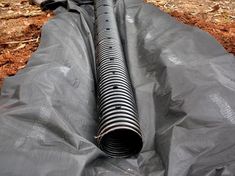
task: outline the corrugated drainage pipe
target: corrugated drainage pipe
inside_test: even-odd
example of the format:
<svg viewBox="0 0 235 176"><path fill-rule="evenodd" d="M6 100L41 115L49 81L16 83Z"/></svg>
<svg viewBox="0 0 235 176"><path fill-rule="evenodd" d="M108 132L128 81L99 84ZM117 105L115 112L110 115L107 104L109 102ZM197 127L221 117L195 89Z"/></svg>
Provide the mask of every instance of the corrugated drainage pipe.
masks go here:
<svg viewBox="0 0 235 176"><path fill-rule="evenodd" d="M129 157L138 154L142 148L143 143L142 140L142 136L138 120L138 114L135 100L132 87L127 69L119 34L115 16L113 6L113 0L96 0L95 6L96 16L96 55L98 79L98 105L100 122L97 137L97 141L100 148L111 157Z"/></svg>

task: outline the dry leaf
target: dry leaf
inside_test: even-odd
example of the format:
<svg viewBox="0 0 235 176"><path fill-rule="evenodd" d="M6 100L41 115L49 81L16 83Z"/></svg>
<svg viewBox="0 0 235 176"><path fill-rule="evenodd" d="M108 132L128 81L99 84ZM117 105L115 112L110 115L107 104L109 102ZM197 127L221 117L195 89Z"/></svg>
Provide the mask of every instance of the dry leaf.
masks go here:
<svg viewBox="0 0 235 176"><path fill-rule="evenodd" d="M221 20L219 19L214 19L215 22L220 23L221 23Z"/></svg>
<svg viewBox="0 0 235 176"><path fill-rule="evenodd" d="M208 12L214 12L219 10L220 8L219 4L215 5L214 7L211 8L213 9Z"/></svg>

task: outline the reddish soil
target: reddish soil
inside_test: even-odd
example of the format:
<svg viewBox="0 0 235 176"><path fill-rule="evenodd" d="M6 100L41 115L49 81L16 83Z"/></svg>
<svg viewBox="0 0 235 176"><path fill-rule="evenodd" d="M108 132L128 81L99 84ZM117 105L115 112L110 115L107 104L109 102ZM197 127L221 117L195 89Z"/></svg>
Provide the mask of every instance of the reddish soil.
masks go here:
<svg viewBox="0 0 235 176"><path fill-rule="evenodd" d="M8 76L11 76L16 74L18 70L24 68L29 59L31 55L37 48L39 43L40 37L40 31L43 24L51 17L51 13L42 12L39 7L28 5L30 4L26 1L13 0L8 2L0 3L0 21L1 19L0 26L0 88L4 78Z"/></svg>
<svg viewBox="0 0 235 176"><path fill-rule="evenodd" d="M227 51L235 55L235 0L144 0L147 2L153 4L159 8L163 11L168 13L179 21L189 25L196 26L209 33L216 38L219 43L222 44Z"/></svg>
<svg viewBox="0 0 235 176"><path fill-rule="evenodd" d="M43 24L53 15L49 12L41 12L40 8L36 6L32 6L25 0L1 0L0 5L0 88L4 77L15 75L17 71L25 67L26 64L32 53L37 49L40 39L40 31ZM212 35L226 48L228 52L235 54L235 7L235 1L231 0L145 0L148 2L152 3L179 20L184 23L198 27L208 32Z"/></svg>
<svg viewBox="0 0 235 176"><path fill-rule="evenodd" d="M1 35L0 38L0 86L1 86L3 79L7 76L11 76L16 74L18 70L24 68L28 60L33 52L37 49L39 42L40 34L40 30L44 22L49 18L45 15L41 15L43 16L30 17L32 18L28 19L22 17L18 19L12 23L13 19L6 25L10 25L15 24L20 26L20 25L24 24L25 26L24 27L21 31L21 33L18 32L18 30L11 32L11 35ZM25 25L25 21L27 21L27 24Z"/></svg>
<svg viewBox="0 0 235 176"><path fill-rule="evenodd" d="M220 24L216 24L211 22L207 22L204 20L198 17L196 17L190 14L174 11L169 14L181 22L194 26L196 26L209 33L216 38L219 43L222 44L227 51L234 54L235 56L235 22L226 23Z"/></svg>

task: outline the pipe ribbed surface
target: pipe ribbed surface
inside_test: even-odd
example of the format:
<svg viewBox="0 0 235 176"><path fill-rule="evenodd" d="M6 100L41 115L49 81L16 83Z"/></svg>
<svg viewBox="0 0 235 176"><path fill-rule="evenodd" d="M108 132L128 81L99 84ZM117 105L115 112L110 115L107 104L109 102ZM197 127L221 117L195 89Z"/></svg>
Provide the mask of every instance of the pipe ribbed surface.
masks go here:
<svg viewBox="0 0 235 176"><path fill-rule="evenodd" d="M126 65L122 47L119 34L115 16L113 6L113 0L96 0L95 6L96 16L96 55L98 79L98 105L100 122L97 137L98 146L111 157L129 157L138 154L142 148L143 145L141 132L138 120L138 116L136 104L128 71Z"/></svg>

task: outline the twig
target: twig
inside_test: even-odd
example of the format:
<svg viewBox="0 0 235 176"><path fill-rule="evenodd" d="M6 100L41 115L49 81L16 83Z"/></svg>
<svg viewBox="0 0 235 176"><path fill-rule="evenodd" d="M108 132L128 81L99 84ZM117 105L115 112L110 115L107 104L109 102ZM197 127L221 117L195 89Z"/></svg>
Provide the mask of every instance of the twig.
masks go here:
<svg viewBox="0 0 235 176"><path fill-rule="evenodd" d="M12 14L14 15L0 17L1 21L3 18L5 20L18 18L23 17L31 17L43 15L45 14L43 12L39 12L37 13L33 13L19 14Z"/></svg>
<svg viewBox="0 0 235 176"><path fill-rule="evenodd" d="M0 45L6 44L4 45L12 44L25 43L34 42L38 42L39 38L38 40L39 37L35 39L24 40L22 41L11 41L3 43L0 43Z"/></svg>

